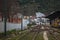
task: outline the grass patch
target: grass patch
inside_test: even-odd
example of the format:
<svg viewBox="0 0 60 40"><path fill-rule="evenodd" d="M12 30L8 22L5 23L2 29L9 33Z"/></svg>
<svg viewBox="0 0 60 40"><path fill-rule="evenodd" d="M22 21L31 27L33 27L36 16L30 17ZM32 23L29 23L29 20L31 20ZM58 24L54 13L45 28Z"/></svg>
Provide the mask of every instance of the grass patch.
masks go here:
<svg viewBox="0 0 60 40"><path fill-rule="evenodd" d="M30 33L26 35L19 39L22 40L32 40L35 34L35 32L31 32L33 33Z"/></svg>
<svg viewBox="0 0 60 40"><path fill-rule="evenodd" d="M37 35L35 40L44 40L43 37L43 33L38 33L38 35Z"/></svg>
<svg viewBox="0 0 60 40"><path fill-rule="evenodd" d="M52 34L48 34L48 39L51 40L55 40L54 36Z"/></svg>
<svg viewBox="0 0 60 40"><path fill-rule="evenodd" d="M17 40L28 33L30 31L25 30L20 33L22 34L19 34L15 37L13 37L9 40Z"/></svg>
<svg viewBox="0 0 60 40"><path fill-rule="evenodd" d="M15 40L22 35L28 31L26 30L22 30L24 31L18 30L10 30L12 31L7 31L7 36L10 36L8 37L0 37L0 40L6 40L4 39L8 40L6 39L11 40ZM1 36L1 34L4 35L4 33L0 33ZM20 32L20 33L19 34L19 32Z"/></svg>

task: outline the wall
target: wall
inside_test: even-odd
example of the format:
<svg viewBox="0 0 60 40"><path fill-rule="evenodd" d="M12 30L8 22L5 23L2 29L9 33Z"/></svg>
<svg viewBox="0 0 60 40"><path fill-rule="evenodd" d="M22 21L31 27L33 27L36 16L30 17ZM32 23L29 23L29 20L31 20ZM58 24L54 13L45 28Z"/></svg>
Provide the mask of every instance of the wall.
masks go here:
<svg viewBox="0 0 60 40"><path fill-rule="evenodd" d="M15 29L19 29L20 31L21 27L21 24L17 23L19 24L13 23L8 23L7 21L7 31ZM26 19L23 19L23 29L27 28L27 24L30 22ZM4 23L2 22L0 22L0 32L4 32Z"/></svg>

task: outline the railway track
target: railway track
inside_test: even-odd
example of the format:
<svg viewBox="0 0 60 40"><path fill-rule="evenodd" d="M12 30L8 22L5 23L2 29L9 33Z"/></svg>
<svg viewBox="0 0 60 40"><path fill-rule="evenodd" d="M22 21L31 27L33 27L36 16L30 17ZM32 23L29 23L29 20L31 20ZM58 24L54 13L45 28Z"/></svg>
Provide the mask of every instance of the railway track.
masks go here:
<svg viewBox="0 0 60 40"><path fill-rule="evenodd" d="M41 26L36 26L28 30L22 32L16 36L15 37L7 38L6 40L38 40L37 37L39 37L41 30ZM2 39L4 40L6 39Z"/></svg>
<svg viewBox="0 0 60 40"><path fill-rule="evenodd" d="M26 40L35 40L36 37L37 36L38 32L39 29L37 28L37 26L31 29L29 33L23 36L23 37L19 38L19 40L25 40L26 39ZM26 39L27 37L28 39ZM33 35L32 35L33 34ZM28 36L28 37L27 36ZM24 38L25 38L25 39Z"/></svg>
<svg viewBox="0 0 60 40"><path fill-rule="evenodd" d="M52 29L48 30L49 40L60 40L60 33L58 29L57 30L54 28L50 28Z"/></svg>

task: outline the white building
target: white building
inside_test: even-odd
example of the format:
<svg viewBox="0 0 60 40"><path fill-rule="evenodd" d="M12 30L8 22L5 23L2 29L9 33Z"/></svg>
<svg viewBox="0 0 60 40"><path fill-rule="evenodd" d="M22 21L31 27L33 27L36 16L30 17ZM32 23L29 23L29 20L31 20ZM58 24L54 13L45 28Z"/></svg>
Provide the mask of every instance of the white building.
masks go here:
<svg viewBox="0 0 60 40"><path fill-rule="evenodd" d="M37 12L36 15L37 19L35 19L36 23L38 24L49 25L49 24L48 20L50 19L44 18L45 16L43 13L39 12Z"/></svg>

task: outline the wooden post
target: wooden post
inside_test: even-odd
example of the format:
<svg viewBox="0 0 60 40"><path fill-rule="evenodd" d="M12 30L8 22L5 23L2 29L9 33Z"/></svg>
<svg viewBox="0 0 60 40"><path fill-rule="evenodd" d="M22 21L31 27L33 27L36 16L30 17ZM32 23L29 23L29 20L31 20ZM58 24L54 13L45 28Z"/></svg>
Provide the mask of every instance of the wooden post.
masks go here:
<svg viewBox="0 0 60 40"><path fill-rule="evenodd" d="M30 23L30 15L29 17L29 25Z"/></svg>
<svg viewBox="0 0 60 40"><path fill-rule="evenodd" d="M23 17L21 17L21 32L23 29Z"/></svg>

